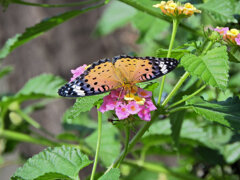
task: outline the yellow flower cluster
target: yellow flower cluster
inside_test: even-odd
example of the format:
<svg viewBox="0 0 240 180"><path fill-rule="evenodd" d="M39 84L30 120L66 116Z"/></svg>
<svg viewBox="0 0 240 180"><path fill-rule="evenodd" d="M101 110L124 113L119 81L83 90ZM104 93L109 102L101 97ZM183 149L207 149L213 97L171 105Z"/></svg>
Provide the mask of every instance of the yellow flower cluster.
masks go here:
<svg viewBox="0 0 240 180"><path fill-rule="evenodd" d="M184 18L185 17L189 17L195 13L201 13L201 11L197 9L190 3L186 3L183 5L182 5L179 3L175 3L175 2L171 0L169 1L162 1L158 4L153 5L153 7L158 8L160 8L162 12L168 16L175 17L180 17Z"/></svg>

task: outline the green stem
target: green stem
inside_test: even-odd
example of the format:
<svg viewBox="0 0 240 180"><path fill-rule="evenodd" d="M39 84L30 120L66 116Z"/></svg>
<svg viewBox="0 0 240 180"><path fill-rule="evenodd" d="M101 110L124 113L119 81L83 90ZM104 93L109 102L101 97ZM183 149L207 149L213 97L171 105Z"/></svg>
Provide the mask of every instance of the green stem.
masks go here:
<svg viewBox="0 0 240 180"><path fill-rule="evenodd" d="M19 114L17 115L19 115L26 121L31 125L37 129L41 130L43 132L48 135L52 137L55 137L54 134L53 134L49 132L45 129L37 122L26 113L21 110L22 109L18 109L14 111L17 113Z"/></svg>
<svg viewBox="0 0 240 180"><path fill-rule="evenodd" d="M28 115L19 109L14 111L20 116L27 122L34 127L38 129L42 126L41 125Z"/></svg>
<svg viewBox="0 0 240 180"><path fill-rule="evenodd" d="M155 11L154 8L150 7L147 7L144 5L135 0L118 0L133 7L137 9L150 15L158 18L168 22L171 22L170 18L168 18L161 13L159 9L159 12ZM183 23L180 23L180 26L186 30L190 31L190 32L199 36L203 36L203 32L202 34L201 31L199 31Z"/></svg>
<svg viewBox="0 0 240 180"><path fill-rule="evenodd" d="M179 101L175 103L170 105L168 108L169 109L174 107L178 105L178 104L182 104L181 103L186 101L187 100L191 98L202 91L207 85L203 85L202 87L190 95L189 95L181 100L179 100Z"/></svg>
<svg viewBox="0 0 240 180"><path fill-rule="evenodd" d="M168 51L167 56L168 59L171 55L171 53L174 42L177 30L178 25L179 23L178 19L174 18L173 21L173 28L170 42ZM163 76L160 88L158 99L157 104L160 105L162 95L165 81L166 76Z"/></svg>
<svg viewBox="0 0 240 180"><path fill-rule="evenodd" d="M213 45L215 43L213 41L209 41L208 45L207 46L203 51L202 54L206 54L207 52L207 50L208 52Z"/></svg>
<svg viewBox="0 0 240 180"><path fill-rule="evenodd" d="M102 128L102 113L98 111L98 136L96 150L94 161L93 167L90 180L94 180L94 177L97 165L99 154L100 147L101 141L101 136L102 132L101 134ZM98 106L97 109L101 108L100 107L100 104L96 105Z"/></svg>
<svg viewBox="0 0 240 180"><path fill-rule="evenodd" d="M10 2L17 4L25 5L30 6L34 6L48 8L54 8L69 7L79 6L89 4L95 2L100 0L91 0L80 2L73 3L61 4L44 4L36 3L28 2L20 0L13 0Z"/></svg>
<svg viewBox="0 0 240 180"><path fill-rule="evenodd" d="M120 158L119 161L116 162L113 166L113 168L119 168L119 167L126 156L128 152L128 148L130 135L130 127L129 129L128 125L126 125L125 130L125 137L126 135L125 140L125 145L124 149L123 154Z"/></svg>
<svg viewBox="0 0 240 180"><path fill-rule="evenodd" d="M147 170L155 172L162 173L173 176L179 179L186 180L200 180L199 178L189 174L178 173L178 172L171 170L160 164L157 164L149 162L145 162L132 160L125 160L124 162L125 164L137 167L143 168Z"/></svg>
<svg viewBox="0 0 240 180"><path fill-rule="evenodd" d="M153 117L152 115L152 120L146 123L137 133L131 140L128 146L128 148L127 152L129 152L135 145L144 134L149 128L158 116L158 112L154 112ZM113 169L114 164L117 162L119 162L120 158L123 156L124 152L123 150L114 162L107 170L105 173L107 173L112 167Z"/></svg>
<svg viewBox="0 0 240 180"><path fill-rule="evenodd" d="M0 133L0 137L7 138L7 139L11 139L19 141L26 142L30 143L43 145L46 146L57 146L60 144L55 142L54 142L44 138L38 139L40 138L35 138L31 136L21 133L7 130L5 130Z"/></svg>
<svg viewBox="0 0 240 180"><path fill-rule="evenodd" d="M1 108L0 111L0 133L4 131L5 125L4 121L7 110L7 108L1 107L0 108Z"/></svg>
<svg viewBox="0 0 240 180"><path fill-rule="evenodd" d="M181 78L179 80L172 90L168 95L166 99L163 101L162 106L166 106L166 105L169 101L175 94L177 91L182 85L187 78L190 74L187 72L185 72Z"/></svg>

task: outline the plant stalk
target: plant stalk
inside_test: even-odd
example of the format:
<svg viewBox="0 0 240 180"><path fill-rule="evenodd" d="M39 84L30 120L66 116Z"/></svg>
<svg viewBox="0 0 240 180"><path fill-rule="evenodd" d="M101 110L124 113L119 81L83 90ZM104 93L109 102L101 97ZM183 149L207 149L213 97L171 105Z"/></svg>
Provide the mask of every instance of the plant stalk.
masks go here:
<svg viewBox="0 0 240 180"><path fill-rule="evenodd" d="M99 110L98 113L98 134L97 143L95 155L94 162L93 166L90 180L94 180L94 177L97 165L99 154L101 141L102 127L102 114ZM100 104L98 104L97 107L98 110L100 108Z"/></svg>
<svg viewBox="0 0 240 180"><path fill-rule="evenodd" d="M169 109L174 107L182 103L183 102L184 102L191 98L202 91L207 85L206 84L204 85L199 89L190 95L189 95L181 100L179 100L179 101L175 103L170 105L168 108Z"/></svg>
<svg viewBox="0 0 240 180"><path fill-rule="evenodd" d="M171 38L168 51L167 56L168 59L171 55L171 53L173 46L176 34L178 25L179 23L178 19L174 18L173 21L173 26ZM163 91L164 87L165 80L166 76L163 76L161 83L159 94L158 98L157 105L160 105Z"/></svg>
<svg viewBox="0 0 240 180"><path fill-rule="evenodd" d="M119 168L119 167L126 156L128 152L128 148L130 136L130 127L129 129L128 124L125 128L125 137L126 135L125 140L125 145L124 149L123 154L120 158L119 161L116 162L113 166L113 168Z"/></svg>
<svg viewBox="0 0 240 180"><path fill-rule="evenodd" d="M166 99L163 101L162 105L163 107L166 106L166 105L169 101L175 94L177 91L182 85L190 74L187 72L186 71L177 83L172 90L168 95Z"/></svg>

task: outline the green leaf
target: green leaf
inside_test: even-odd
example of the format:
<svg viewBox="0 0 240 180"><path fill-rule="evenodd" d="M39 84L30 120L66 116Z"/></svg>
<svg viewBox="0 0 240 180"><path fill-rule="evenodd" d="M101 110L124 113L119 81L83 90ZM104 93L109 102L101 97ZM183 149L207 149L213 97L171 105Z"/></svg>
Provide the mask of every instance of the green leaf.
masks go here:
<svg viewBox="0 0 240 180"><path fill-rule="evenodd" d="M95 121L91 118L90 117L88 113L82 113L78 115L74 115L76 114L72 113L72 109L70 109L65 112L62 120L63 126L65 130L77 130L82 137L86 136L86 135L91 133L95 130L97 126L97 122Z"/></svg>
<svg viewBox="0 0 240 180"><path fill-rule="evenodd" d="M23 167L19 168L14 174L12 178L13 179L19 177L25 180L36 179L43 175L46 180L46 174L50 173L57 173L59 178L63 178L67 176L70 179L75 179L73 180L79 179L78 176L79 171L83 168L87 166L92 163L91 162L87 156L80 152L80 150L76 148L63 146L62 147L48 148L38 154L27 160ZM50 178L53 175L49 174Z"/></svg>
<svg viewBox="0 0 240 180"><path fill-rule="evenodd" d="M103 4L98 4L98 5L87 8L86 8L79 10L74 10L63 13L59 15L54 16L50 18L47 18L43 20L39 23L31 27L27 28L23 34L18 34L11 38L6 42L4 46L0 51L0 59L4 58L16 48L35 38L39 36L45 32L61 24L66 21L75 17L92 9L94 9L101 6Z"/></svg>
<svg viewBox="0 0 240 180"><path fill-rule="evenodd" d="M221 149L223 145L224 145L229 142L232 136L232 131L226 128L219 125L213 124L214 125L208 124L208 126L205 125L207 124L200 123L193 121L194 120L185 119L182 125L179 142L180 145L181 143L188 144L194 144L198 143L199 145L203 145L209 148L214 149ZM144 135L143 140L144 143L147 144L151 143L155 145L157 143L153 143L155 137L158 142L163 143L164 141L164 137L170 137L171 133L171 125L169 120L165 120L161 121L158 121L154 123Z"/></svg>
<svg viewBox="0 0 240 180"><path fill-rule="evenodd" d="M100 180L119 180L120 174L120 170L116 168L113 168L105 174L98 179Z"/></svg>
<svg viewBox="0 0 240 180"><path fill-rule="evenodd" d="M110 166L117 156L119 155L121 146L118 135L118 131L112 124L108 123L104 123L102 129L102 137L101 142L100 155L99 155L101 160L105 166L106 167ZM97 130L85 139L87 144L94 150L96 149L97 137Z"/></svg>
<svg viewBox="0 0 240 180"><path fill-rule="evenodd" d="M233 163L240 159L240 142L236 142L231 144L226 144L222 149L221 153L222 153L225 159L228 163Z"/></svg>
<svg viewBox="0 0 240 180"><path fill-rule="evenodd" d="M171 52L171 56L170 56L171 58L180 59L186 54L189 53L189 50L183 49L173 49ZM156 56L159 57L167 57L168 51L168 49L165 49L161 48L156 51Z"/></svg>
<svg viewBox="0 0 240 180"><path fill-rule="evenodd" d="M160 35L162 35L165 30L166 32L169 27L170 26L168 22L164 21L165 20L158 19L152 16L140 11L138 11L136 15L132 18L132 23L135 28L139 31L139 37L137 42L139 43L148 42L152 42L152 41L157 39ZM161 27L160 29L158 28Z"/></svg>
<svg viewBox="0 0 240 180"><path fill-rule="evenodd" d="M187 101L187 105L188 105L197 113L201 115L207 119L211 121L217 122L234 130L239 130L240 128L240 101L238 97L230 98L229 97L226 101L214 102L209 102L199 97L195 97Z"/></svg>
<svg viewBox="0 0 240 180"><path fill-rule="evenodd" d="M233 62L240 63L240 48L237 46L233 46L235 47L230 47L228 50L229 60Z"/></svg>
<svg viewBox="0 0 240 180"><path fill-rule="evenodd" d="M208 0L207 2L198 6L197 7L204 11L206 11L209 15L214 17L214 19L217 23L224 24L232 22L237 23L237 20L233 17L235 9L235 7L234 3L228 0Z"/></svg>
<svg viewBox="0 0 240 180"><path fill-rule="evenodd" d="M57 92L60 86L67 82L66 81L59 77L51 75L52 74L43 74L29 80L24 86L17 94L18 96L23 95L27 96L32 95L41 95L51 97L59 97L59 96Z"/></svg>
<svg viewBox="0 0 240 180"><path fill-rule="evenodd" d="M58 90L60 86L66 83L62 78L48 74L42 74L42 75L35 77L29 80L19 92L14 96L4 97L1 103L4 104L8 104L14 101L22 102L23 101L32 99L49 98L56 98L60 96L57 93Z"/></svg>
<svg viewBox="0 0 240 180"><path fill-rule="evenodd" d="M71 113L73 117L79 116L82 112L86 112L92 109L92 108L98 100L102 99L103 97L107 95L107 93L103 93L105 94L93 95L95 96L89 96L77 98L77 99L75 103L71 110Z"/></svg>
<svg viewBox="0 0 240 180"><path fill-rule="evenodd" d="M226 89L228 81L228 73L229 69L228 58L226 48L225 46L221 46L208 51L206 55L198 56L191 54L186 55L182 57L181 63L184 67L191 75L196 76L200 78L208 84L221 89Z"/></svg>
<svg viewBox="0 0 240 180"><path fill-rule="evenodd" d="M99 21L96 28L95 33L96 35L101 36L106 35L112 32L118 28L123 26L128 22L129 22L131 18L135 15L136 11L135 9L121 2L117 1L112 1L104 12Z"/></svg>
<svg viewBox="0 0 240 180"><path fill-rule="evenodd" d="M7 66L1 69L0 70L0 79L11 72L12 72L13 68L12 66Z"/></svg>
<svg viewBox="0 0 240 180"><path fill-rule="evenodd" d="M22 35L18 34L17 34L13 37L8 39L1 50L0 51L0 59L3 59L4 58L12 51L11 48L18 40L18 38Z"/></svg>
<svg viewBox="0 0 240 180"><path fill-rule="evenodd" d="M171 129L171 135L173 139L174 143L174 144L178 149L180 134L181 130L183 121L184 119L185 111L179 111L171 114L170 115L169 119L170 117Z"/></svg>

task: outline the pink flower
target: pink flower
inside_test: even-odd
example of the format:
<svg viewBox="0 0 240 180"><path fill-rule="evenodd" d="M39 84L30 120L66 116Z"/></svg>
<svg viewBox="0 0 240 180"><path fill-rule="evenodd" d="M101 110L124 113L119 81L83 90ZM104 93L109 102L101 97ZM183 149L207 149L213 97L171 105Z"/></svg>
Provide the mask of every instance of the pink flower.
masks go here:
<svg viewBox="0 0 240 180"><path fill-rule="evenodd" d="M222 35L226 35L229 30L229 28L227 27L218 27L213 30L216 31L220 33Z"/></svg>
<svg viewBox="0 0 240 180"><path fill-rule="evenodd" d="M236 44L240 46L240 32L235 39L236 43Z"/></svg>
<svg viewBox="0 0 240 180"><path fill-rule="evenodd" d="M138 90L138 94L140 97L147 98L152 96L152 92L151 91L147 91L143 89L139 88Z"/></svg>
<svg viewBox="0 0 240 180"><path fill-rule="evenodd" d="M152 92L147 91L143 89L136 87L135 88L135 92L129 93L128 91L124 91L120 88L116 90L112 90L109 95L105 96L103 99L103 103L99 109L98 110L103 113L107 111L114 110L116 115L120 120L125 119L132 115L137 115L143 120L150 121L151 117L150 111L153 111L157 109L151 100ZM129 97L131 96L132 98Z"/></svg>
<svg viewBox="0 0 240 180"><path fill-rule="evenodd" d="M151 99L147 99L145 103L145 107L150 111L155 111L157 108L156 107L153 103Z"/></svg>
<svg viewBox="0 0 240 180"><path fill-rule="evenodd" d="M137 114L141 109L139 105L134 101L130 101L127 106L127 111L128 109L129 114Z"/></svg>
<svg viewBox="0 0 240 180"><path fill-rule="evenodd" d="M117 107L116 108L116 114L120 120L122 119L126 119L130 114L127 108L127 105L123 104L122 104Z"/></svg>
<svg viewBox="0 0 240 180"><path fill-rule="evenodd" d="M145 108L143 108L138 114L138 115L142 120L149 121L151 120L151 117L150 110L149 110Z"/></svg>
<svg viewBox="0 0 240 180"><path fill-rule="evenodd" d="M71 70L71 72L73 75L73 76L70 81L70 82L73 81L85 71L85 68L88 66L85 64L81 66L74 70Z"/></svg>

